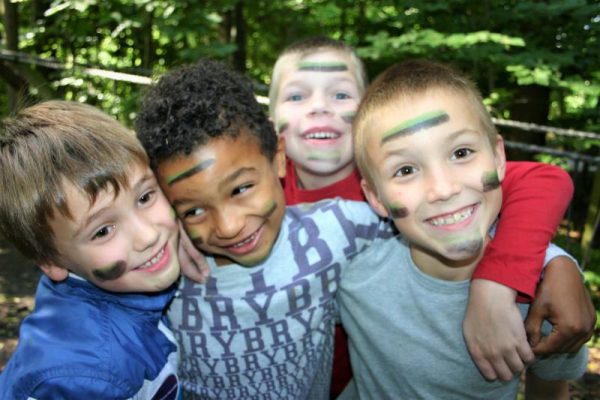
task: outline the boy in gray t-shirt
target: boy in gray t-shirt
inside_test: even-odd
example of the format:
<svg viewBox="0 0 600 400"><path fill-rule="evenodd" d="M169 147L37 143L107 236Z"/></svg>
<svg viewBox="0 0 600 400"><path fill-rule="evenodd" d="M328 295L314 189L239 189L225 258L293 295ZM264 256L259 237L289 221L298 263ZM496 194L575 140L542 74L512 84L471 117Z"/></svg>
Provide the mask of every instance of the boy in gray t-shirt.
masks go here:
<svg viewBox="0 0 600 400"><path fill-rule="evenodd" d="M364 178L362 184L368 201L378 214L391 219L406 241L391 240L360 255L354 262L369 261L369 274L361 274L356 266L344 269L338 295L343 323L349 334L354 383L344 394L349 397L357 394L362 398L515 398L519 376L509 382L487 381L479 373L470 358L461 333L461 327L468 299L469 280L490 238L489 232L499 214L502 198L500 183L504 177L506 166L503 141L494 128L476 87L465 77L444 65L418 60L394 65L379 76L367 91L354 122L354 142L357 162ZM585 346L578 353L558 355L535 361L527 370L527 398L568 398L567 379L577 378L585 371L587 356ZM564 253L551 246L547 254L547 260ZM527 308L523 306L522 313L525 318ZM385 326L385 330L371 328Z"/></svg>

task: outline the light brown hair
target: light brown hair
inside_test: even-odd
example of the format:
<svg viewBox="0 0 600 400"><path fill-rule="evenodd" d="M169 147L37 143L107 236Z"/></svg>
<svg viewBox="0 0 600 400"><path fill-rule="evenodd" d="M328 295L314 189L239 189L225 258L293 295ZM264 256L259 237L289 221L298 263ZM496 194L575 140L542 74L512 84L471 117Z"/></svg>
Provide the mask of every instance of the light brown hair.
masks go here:
<svg viewBox="0 0 600 400"><path fill-rule="evenodd" d="M116 196L121 188L129 186L127 174L134 162L148 164L147 156L134 133L106 114L93 107L75 102L57 101L48 101L21 110L15 116L3 119L0 130L0 233L26 256L38 262L57 261L58 256L53 237L61 233L51 231L49 221L57 211L70 219L78 210L70 209L65 199L64 182L69 182L86 193L92 205L99 192L112 187Z"/></svg>
<svg viewBox="0 0 600 400"><path fill-rule="evenodd" d="M484 104L480 93L476 85L467 76L447 65L427 60L417 59L403 62L393 65L380 74L368 88L360 104L353 122L353 143L356 163L362 175L370 184L374 183L369 171L371 167L368 160L367 147L370 136L373 132L369 128L373 121L380 116L381 109L393 103L410 104L410 99L421 96L432 90L445 90L465 97L477 115L481 128L488 138L494 149L498 133Z"/></svg>

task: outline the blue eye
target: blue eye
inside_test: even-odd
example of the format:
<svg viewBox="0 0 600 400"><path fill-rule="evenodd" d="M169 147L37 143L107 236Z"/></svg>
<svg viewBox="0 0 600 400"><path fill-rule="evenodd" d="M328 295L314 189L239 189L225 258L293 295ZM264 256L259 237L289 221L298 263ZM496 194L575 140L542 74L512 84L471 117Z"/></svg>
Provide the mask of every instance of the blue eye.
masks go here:
<svg viewBox="0 0 600 400"><path fill-rule="evenodd" d="M338 100L344 100L352 98L347 94L342 92L341 92L339 92L335 94L335 99Z"/></svg>
<svg viewBox="0 0 600 400"><path fill-rule="evenodd" d="M301 101L303 99L302 95L298 94L292 94L286 98L287 101L296 102Z"/></svg>

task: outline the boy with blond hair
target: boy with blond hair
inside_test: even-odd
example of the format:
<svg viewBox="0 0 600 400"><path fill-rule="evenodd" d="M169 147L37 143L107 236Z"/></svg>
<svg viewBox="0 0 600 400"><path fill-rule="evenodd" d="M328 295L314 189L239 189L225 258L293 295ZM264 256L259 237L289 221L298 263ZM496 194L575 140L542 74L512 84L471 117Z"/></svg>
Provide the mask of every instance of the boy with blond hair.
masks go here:
<svg viewBox="0 0 600 400"><path fill-rule="evenodd" d="M177 257L178 226L171 208L148 165L147 155L133 133L96 108L73 102L49 101L23 109L12 118L5 118L0 133L0 233L24 254L36 262L44 273L37 288L34 311L21 324L18 346L0 377L0 398L10 400L71 398L101 399L142 398L176 399L180 396L175 340L163 320L163 310L172 298L180 269Z"/></svg>
<svg viewBox="0 0 600 400"><path fill-rule="evenodd" d="M357 163L363 175L362 187L369 203L380 216L391 219L404 239L390 239L382 245L366 250L370 264L369 274L361 274L352 265L344 270L338 295L342 320L349 334L355 378L343 396L375 399L398 398L515 398L519 379L518 374L510 382L488 381L475 368L463 339L461 328L468 300L470 279L490 240L490 232L498 217L502 201L501 183L507 171L502 138L498 134L475 86L465 76L443 65L420 60L397 64L384 71L373 83L365 95L356 116L354 130L354 145ZM586 369L586 348L571 355L563 354L537 360L528 366L526 395L530 399L568 399L567 380L579 377ZM551 246L546 253L546 264L553 258L559 263L547 268L545 280L551 275L577 276L577 267L561 249ZM399 310L400 318L390 315L389 309ZM519 308L524 319L527 307L521 304ZM548 323L543 332L547 335L552 328ZM385 322L386 330L378 329Z"/></svg>
<svg viewBox="0 0 600 400"><path fill-rule="evenodd" d="M355 167L350 139L353 116L366 88L367 82L364 66L354 50L343 42L329 38L317 37L302 40L291 45L282 52L274 67L270 90L270 114L279 134L286 138L287 172L283 183L287 204L316 201L339 196L346 199L363 200L359 172ZM522 322L514 304L517 293L520 301L531 301L534 297L546 248L563 216L573 191L570 177L559 168L538 163L511 163L507 170L507 176L501 186L506 198L503 204L502 217L495 240L487 246L485 255L474 274L468 311L464 324L465 336L475 362L488 379L508 379L533 357ZM535 304L526 323L534 351L541 354L564 350L563 344L567 337L574 337L570 349L577 348L590 335L591 326L578 314L566 310L575 310L576 302L569 304L571 297L544 297ZM336 354L340 355L339 361L334 367L334 377L340 376L333 389L343 387L346 379L344 357L345 337L336 334ZM537 333L543 317L552 319L558 328L545 340L539 343ZM557 284L553 290L561 291L567 288Z"/></svg>

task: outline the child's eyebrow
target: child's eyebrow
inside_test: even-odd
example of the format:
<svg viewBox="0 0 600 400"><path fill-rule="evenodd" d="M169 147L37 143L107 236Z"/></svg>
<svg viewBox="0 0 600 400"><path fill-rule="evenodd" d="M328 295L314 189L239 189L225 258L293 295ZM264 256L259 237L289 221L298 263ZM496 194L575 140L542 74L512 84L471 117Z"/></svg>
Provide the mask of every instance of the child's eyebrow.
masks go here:
<svg viewBox="0 0 600 400"><path fill-rule="evenodd" d="M177 173L166 178L166 182L168 186L170 186L179 181L187 178L200 172L204 170L215 163L215 158L204 160L199 163L193 167L189 169L182 172Z"/></svg>
<svg viewBox="0 0 600 400"><path fill-rule="evenodd" d="M386 142L399 136L403 136L412 134L420 130L436 126L444 123L449 120L448 114L444 111L438 111L428 112L403 122L387 131L382 134L380 146L386 143Z"/></svg>
<svg viewBox="0 0 600 400"><path fill-rule="evenodd" d="M303 61L298 64L298 70L303 71L331 72L346 71L348 70L348 66L343 62L334 61L330 62L319 62Z"/></svg>

